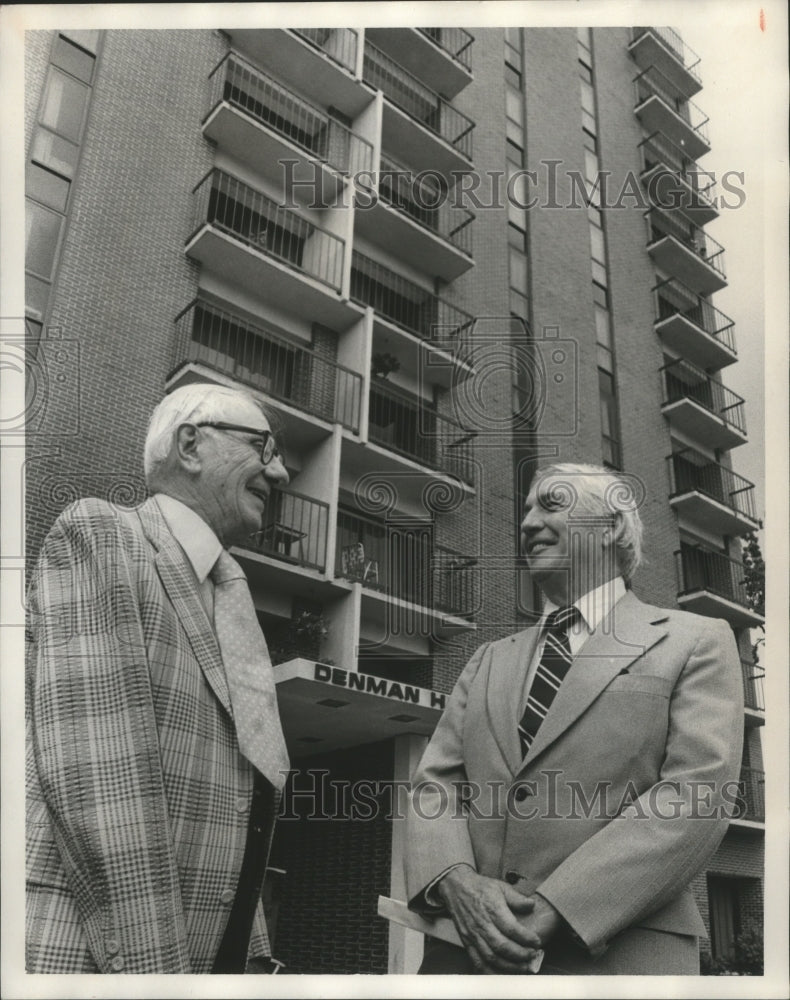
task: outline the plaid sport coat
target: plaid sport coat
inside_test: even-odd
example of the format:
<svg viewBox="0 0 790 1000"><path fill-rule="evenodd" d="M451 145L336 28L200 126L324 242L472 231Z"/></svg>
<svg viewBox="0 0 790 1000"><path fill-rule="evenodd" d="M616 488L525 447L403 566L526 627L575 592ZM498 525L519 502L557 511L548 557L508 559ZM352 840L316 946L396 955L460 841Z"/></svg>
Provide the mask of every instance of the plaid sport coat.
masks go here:
<svg viewBox="0 0 790 1000"><path fill-rule="evenodd" d="M61 514L45 541L28 594L29 638L26 666L26 955L28 972L209 973L231 910L243 858L253 785L253 768L239 752L224 672L214 632L200 600L192 568L152 499L132 511L90 498L71 505ZM262 906L258 906L249 953L252 958L270 954ZM273 791L270 816L276 815L277 799Z"/></svg>

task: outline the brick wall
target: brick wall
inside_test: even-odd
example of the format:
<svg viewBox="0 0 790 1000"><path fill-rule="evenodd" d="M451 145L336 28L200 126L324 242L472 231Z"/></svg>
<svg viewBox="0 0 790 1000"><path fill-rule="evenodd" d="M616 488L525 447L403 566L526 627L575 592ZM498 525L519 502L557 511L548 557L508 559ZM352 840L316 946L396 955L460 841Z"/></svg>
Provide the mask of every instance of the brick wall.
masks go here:
<svg viewBox="0 0 790 1000"><path fill-rule="evenodd" d="M37 30L25 32L25 85L24 102L25 128L25 150L29 149L32 131L37 119L39 106L54 33L53 31Z"/></svg>
<svg viewBox="0 0 790 1000"><path fill-rule="evenodd" d="M212 31L108 31L97 73L90 112L64 240L58 277L50 302L49 326L59 330L75 363L65 383L48 382L45 411L38 440L29 440L27 483L28 557L33 558L46 531L62 508L74 497L94 494L130 503L140 499L142 491L142 450L148 415L163 393L171 358L174 318L197 292L197 269L182 252L191 216L191 189L210 166L213 151L198 129L205 104L208 73L224 51L225 42ZM78 432L60 436L61 428L72 428L77 421Z"/></svg>

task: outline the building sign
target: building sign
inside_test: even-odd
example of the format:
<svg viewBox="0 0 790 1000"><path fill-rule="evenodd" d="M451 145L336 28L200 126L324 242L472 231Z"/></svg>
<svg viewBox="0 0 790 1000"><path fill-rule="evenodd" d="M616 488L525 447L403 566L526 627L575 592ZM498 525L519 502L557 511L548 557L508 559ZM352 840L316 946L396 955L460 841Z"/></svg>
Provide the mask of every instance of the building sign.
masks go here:
<svg viewBox="0 0 790 1000"><path fill-rule="evenodd" d="M403 703L417 705L426 708L442 711L445 706L446 694L410 685L403 684L382 678L319 663L314 664L314 680L349 690L354 690L387 698Z"/></svg>

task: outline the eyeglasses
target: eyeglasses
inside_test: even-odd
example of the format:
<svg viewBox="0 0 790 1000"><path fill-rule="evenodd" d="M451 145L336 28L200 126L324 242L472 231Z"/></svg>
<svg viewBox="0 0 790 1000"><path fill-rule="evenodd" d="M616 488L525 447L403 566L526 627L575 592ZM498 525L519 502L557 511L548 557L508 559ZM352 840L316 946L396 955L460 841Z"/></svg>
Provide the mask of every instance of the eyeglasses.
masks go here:
<svg viewBox="0 0 790 1000"><path fill-rule="evenodd" d="M261 439L260 444L253 445L259 452L261 463L265 466L280 454L272 431L221 422L201 422L194 425L200 427L210 427L225 431L237 431L247 433Z"/></svg>

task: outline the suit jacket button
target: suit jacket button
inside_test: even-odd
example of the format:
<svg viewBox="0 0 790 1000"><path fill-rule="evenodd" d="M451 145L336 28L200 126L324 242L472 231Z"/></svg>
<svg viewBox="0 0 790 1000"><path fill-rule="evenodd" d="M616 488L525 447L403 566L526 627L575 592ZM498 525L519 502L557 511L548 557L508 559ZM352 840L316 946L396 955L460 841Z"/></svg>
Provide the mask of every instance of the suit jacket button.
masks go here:
<svg viewBox="0 0 790 1000"><path fill-rule="evenodd" d="M516 801L521 802L525 800L531 793L526 786L522 785L517 788L514 796Z"/></svg>
<svg viewBox="0 0 790 1000"><path fill-rule="evenodd" d="M247 799L243 797L239 797L236 801L235 806L237 812L242 813L246 812L248 807L247 804Z"/></svg>
<svg viewBox="0 0 790 1000"><path fill-rule="evenodd" d="M124 960L120 955L116 955L110 963L110 967L113 972L120 972L124 967Z"/></svg>
<svg viewBox="0 0 790 1000"><path fill-rule="evenodd" d="M108 955L117 955L120 950L120 944L118 940L113 938L111 938L106 941L105 945L105 949Z"/></svg>
<svg viewBox="0 0 790 1000"><path fill-rule="evenodd" d="M221 894L220 899L223 904L228 905L232 903L235 897L234 891L229 889L225 889Z"/></svg>
<svg viewBox="0 0 790 1000"><path fill-rule="evenodd" d="M512 885L514 885L518 882L520 877L518 873L514 870L510 870L506 872L505 877L506 882Z"/></svg>

